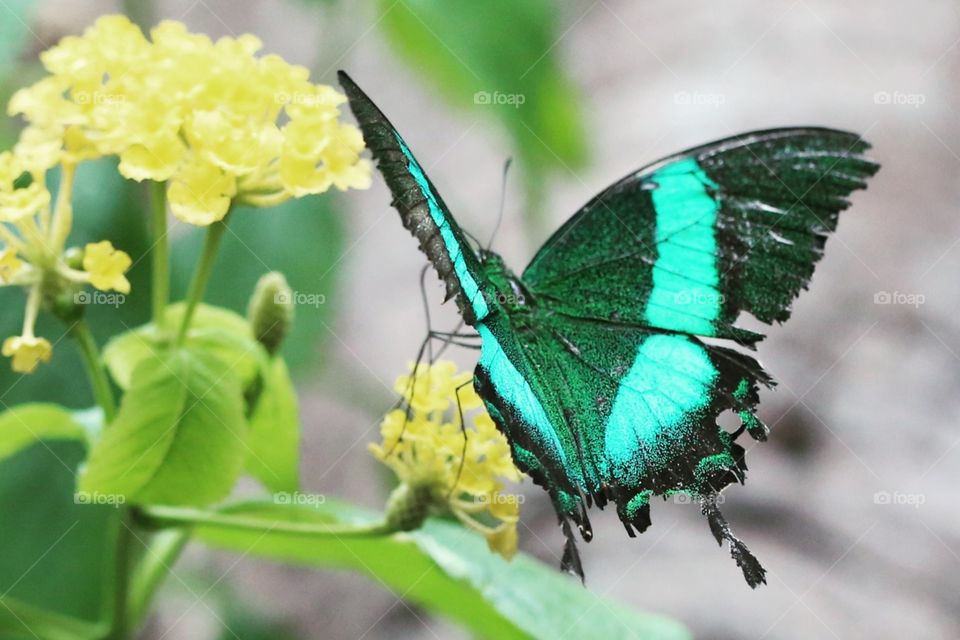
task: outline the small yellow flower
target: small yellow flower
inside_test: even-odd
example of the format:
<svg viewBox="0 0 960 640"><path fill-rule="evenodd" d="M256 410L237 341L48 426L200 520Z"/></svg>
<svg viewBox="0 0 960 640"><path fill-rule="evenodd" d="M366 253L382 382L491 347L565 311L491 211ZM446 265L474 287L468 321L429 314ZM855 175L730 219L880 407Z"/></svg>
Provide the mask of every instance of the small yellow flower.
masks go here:
<svg viewBox="0 0 960 640"><path fill-rule="evenodd" d="M132 261L129 255L122 251L115 249L110 241L87 244L84 251L83 268L88 273L92 286L104 291L115 290L126 295L130 290L130 283L124 275L131 265Z"/></svg>
<svg viewBox="0 0 960 640"><path fill-rule="evenodd" d="M7 150L0 154L0 222L15 223L34 215L49 205L50 195L42 181L33 175L30 185L19 187L15 184L26 172L26 167L20 158Z"/></svg>
<svg viewBox="0 0 960 640"><path fill-rule="evenodd" d="M0 283L5 284L10 282L15 274L22 268L23 262L19 260L15 251L11 249L6 249L0 252Z"/></svg>
<svg viewBox="0 0 960 640"><path fill-rule="evenodd" d="M236 193L236 179L212 163L195 159L174 178L168 192L171 211L179 220L199 226L206 226L223 219L226 215L230 207L231 200Z"/></svg>
<svg viewBox="0 0 960 640"><path fill-rule="evenodd" d="M397 380L396 387L404 396L409 410L397 409L387 414L381 426L382 444L372 444L368 447L375 457L393 470L403 485L412 488L429 488L432 509L453 514L466 526L485 535L490 549L509 559L516 553L520 496L504 493L502 480L520 482L523 476L513 463L508 443L485 411L473 412L472 419L466 419L465 434L459 421L457 394L463 411L476 410L483 405L470 383L471 373L458 373L453 362L442 361L432 365L424 365Z"/></svg>
<svg viewBox="0 0 960 640"><path fill-rule="evenodd" d="M36 369L40 362L49 362L52 356L52 346L46 339L26 335L6 338L2 347L2 355L6 357L12 357L12 369L19 373L33 373Z"/></svg>

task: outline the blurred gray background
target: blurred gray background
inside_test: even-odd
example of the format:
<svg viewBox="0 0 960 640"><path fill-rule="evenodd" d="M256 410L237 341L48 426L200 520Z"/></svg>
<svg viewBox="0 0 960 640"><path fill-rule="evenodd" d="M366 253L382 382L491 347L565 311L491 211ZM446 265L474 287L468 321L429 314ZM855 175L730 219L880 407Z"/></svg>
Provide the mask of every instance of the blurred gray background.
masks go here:
<svg viewBox="0 0 960 640"><path fill-rule="evenodd" d="M801 296L787 325L772 328L758 355L780 384L762 397L761 416L772 428L771 440L750 452L748 483L727 490L725 510L737 532L769 569L768 585L751 592L692 504L654 503L652 529L631 541L612 512L594 514L595 540L582 548L589 588L630 605L676 617L702 638L960 637L960 520L955 488L960 469L960 292L956 285L960 267L960 126L956 109L960 48L960 5L949 0L829 2L590 0L564 3L553 53L564 64L582 97L590 158L585 168L550 173L541 226L524 224L524 199L515 176L507 187L505 217L494 247L519 271L541 241L596 192L632 169L685 147L749 129L808 123L854 130L871 142L882 170L843 217L807 293ZM331 361L320 374L302 382L305 430L303 482L311 490L349 498L378 509L387 486L365 449L393 398L392 383L413 356L425 330L418 285L424 258L401 225L378 176L371 190L344 197L350 236L340 261L345 275L338 315L328 330ZM346 3L347 10L321 10L296 2L238 0L157 2L157 13L216 36L254 32L265 41L265 49L316 69L317 50L325 51L319 81L334 84L336 67L348 69L400 129L463 226L485 239L496 224L503 162L513 152L503 134L476 110L452 109L387 47L377 26L379 10L370 3ZM361 576L284 567L192 549L176 568L180 575L202 574L233 589L245 608L286 624L303 638L463 638L461 630L408 609L393 595ZM217 618L182 585L172 581L144 638L217 638L223 633ZM546 496L528 483L521 530L522 548L555 564L562 540ZM121 8L113 2L44 0L39 22L50 36L77 32L99 15ZM431 274L428 282L437 326L456 324L453 305L439 308L441 289ZM462 367L473 367L475 352L450 351Z"/></svg>

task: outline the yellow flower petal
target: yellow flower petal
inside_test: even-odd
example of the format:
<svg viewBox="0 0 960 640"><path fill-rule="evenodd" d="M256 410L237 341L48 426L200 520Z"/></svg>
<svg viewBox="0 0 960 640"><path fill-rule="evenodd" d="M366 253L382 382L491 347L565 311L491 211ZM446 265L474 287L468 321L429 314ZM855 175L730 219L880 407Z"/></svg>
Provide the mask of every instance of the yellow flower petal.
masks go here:
<svg viewBox="0 0 960 640"><path fill-rule="evenodd" d="M485 536L490 550L497 553L507 560L513 559L518 549L518 536L515 524L503 524L490 533Z"/></svg>
<svg viewBox="0 0 960 640"><path fill-rule="evenodd" d="M52 356L52 346L46 339L29 336L16 336L5 339L2 348L2 355L6 357L12 357L12 369L19 373L33 373L36 369L40 362L49 362Z"/></svg>
<svg viewBox="0 0 960 640"><path fill-rule="evenodd" d="M231 200L236 194L236 180L234 176L226 173L218 167L209 163L192 159L187 162L174 177L167 192L172 213L181 221L200 226L206 226L224 218L229 209Z"/></svg>
<svg viewBox="0 0 960 640"><path fill-rule="evenodd" d="M186 153L186 147L174 130L161 133L147 141L130 146L122 152L120 158L119 171L123 176L138 181L146 180L165 181L171 178L177 171Z"/></svg>
<svg viewBox="0 0 960 640"><path fill-rule="evenodd" d="M122 251L115 249L110 241L87 244L84 251L83 264L84 270L89 274L91 284L98 289L105 291L114 290L126 294L130 292L130 284L124 274L130 268L132 261L129 255Z"/></svg>
<svg viewBox="0 0 960 640"><path fill-rule="evenodd" d="M7 222L15 222L34 215L50 203L50 195L44 185L39 182L35 182L26 187L6 192L0 192L0 221Z"/></svg>
<svg viewBox="0 0 960 640"><path fill-rule="evenodd" d="M0 254L0 283L9 283L17 272L21 269L24 263L18 259L16 252L11 249L5 249Z"/></svg>

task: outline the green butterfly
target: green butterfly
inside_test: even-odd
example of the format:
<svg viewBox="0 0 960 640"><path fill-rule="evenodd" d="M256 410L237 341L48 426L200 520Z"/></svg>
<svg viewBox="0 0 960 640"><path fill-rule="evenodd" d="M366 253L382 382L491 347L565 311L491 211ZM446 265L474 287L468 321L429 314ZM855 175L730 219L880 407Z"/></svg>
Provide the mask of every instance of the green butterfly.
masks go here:
<svg viewBox="0 0 960 640"><path fill-rule="evenodd" d="M861 189L880 166L862 156L870 146L857 135L823 128L790 128L751 132L691 149L632 173L593 198L547 241L520 276L513 273L497 253L472 247L413 154L387 118L343 71L338 75L364 137L393 196L393 204L446 285L448 299L454 296L464 321L476 329L483 342L473 383L495 423L510 442L515 463L549 493L566 537L562 568L583 577L570 521L577 525L585 541L592 537L587 508L613 501L630 537L650 526L649 503L653 495L685 494L698 500L718 543L725 540L751 588L765 581L765 570L730 528L716 505L719 491L745 475L744 448L735 442L745 432L756 440L766 440L767 428L755 415L759 386L775 384L752 356L701 338L724 339L750 348L765 336L733 325L743 311L768 324L787 320L791 302L807 284L852 190ZM731 434L715 422L727 409L738 413L741 426Z"/></svg>

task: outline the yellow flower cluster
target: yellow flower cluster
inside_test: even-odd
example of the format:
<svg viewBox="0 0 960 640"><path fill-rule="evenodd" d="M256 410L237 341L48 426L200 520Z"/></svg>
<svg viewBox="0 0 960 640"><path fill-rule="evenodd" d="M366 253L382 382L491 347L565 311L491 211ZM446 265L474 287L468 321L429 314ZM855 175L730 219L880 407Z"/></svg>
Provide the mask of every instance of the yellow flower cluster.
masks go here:
<svg viewBox="0 0 960 640"><path fill-rule="evenodd" d="M15 150L36 173L64 163L108 155L119 156L121 174L135 180L167 181L170 209L179 219L195 225L208 225L224 217L233 201L270 207L288 198L323 192L331 188L365 188L370 182L370 163L358 156L365 145L357 128L339 121L339 106L346 99L331 87L310 83L307 68L291 65L276 55L255 56L262 44L252 34L212 41L206 35L189 33L183 24L166 20L151 30L149 39L123 15L104 16L80 36L67 37L40 56L49 75L12 96L8 113L23 115L28 124Z"/></svg>
<svg viewBox="0 0 960 640"><path fill-rule="evenodd" d="M429 487L434 507L453 513L464 525L483 534L492 550L509 559L516 553L520 496L503 492L503 481L520 482L523 476L513 463L508 443L485 411L470 381L471 373L457 373L455 364L442 360L433 365L422 365L407 375L398 378L395 388L406 400L407 408L393 410L385 416L381 426L382 444L371 444L369 448L375 457L393 470L401 482L411 487ZM461 429L456 397L462 410L472 416Z"/></svg>
<svg viewBox="0 0 960 640"><path fill-rule="evenodd" d="M30 291L21 335L7 338L2 345L3 356L12 358L12 367L17 372L32 373L41 362L48 362L52 356L52 346L48 340L34 335L34 328L43 290L63 289L88 283L102 290L114 290L128 294L130 286L124 274L133 263L128 255L115 249L109 241L88 244L83 252L82 270L69 266L65 253L65 243L72 224L71 190L76 166L68 161L61 166L60 181L56 203L51 206L51 195L46 186L46 168L34 164L34 158L20 155L19 150L13 153L6 151L0 153L0 286L12 285L25 287Z"/></svg>

